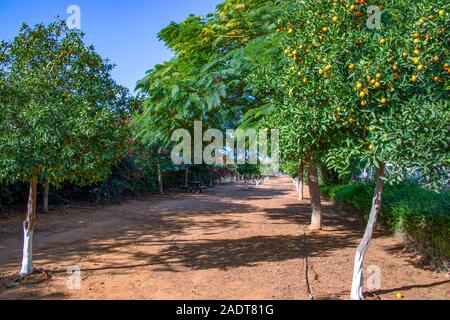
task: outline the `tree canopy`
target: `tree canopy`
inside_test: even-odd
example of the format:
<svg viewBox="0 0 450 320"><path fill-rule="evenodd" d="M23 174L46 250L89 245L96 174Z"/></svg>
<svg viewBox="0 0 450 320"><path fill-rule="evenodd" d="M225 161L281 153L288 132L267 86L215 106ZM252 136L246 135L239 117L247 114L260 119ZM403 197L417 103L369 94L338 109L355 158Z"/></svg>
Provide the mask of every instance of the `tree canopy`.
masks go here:
<svg viewBox="0 0 450 320"><path fill-rule="evenodd" d="M129 148L130 134L129 128L125 124L127 116L127 91L112 80L110 73L113 66L98 55L92 46L86 46L83 42L83 33L68 29L63 21L58 21L46 26L41 24L34 27L23 25L18 36L12 42L3 42L0 47L0 133L0 179L8 182L29 181L34 177L41 181L50 181L53 185L66 181L81 183L92 183L105 177L109 172L111 165L125 156Z"/></svg>

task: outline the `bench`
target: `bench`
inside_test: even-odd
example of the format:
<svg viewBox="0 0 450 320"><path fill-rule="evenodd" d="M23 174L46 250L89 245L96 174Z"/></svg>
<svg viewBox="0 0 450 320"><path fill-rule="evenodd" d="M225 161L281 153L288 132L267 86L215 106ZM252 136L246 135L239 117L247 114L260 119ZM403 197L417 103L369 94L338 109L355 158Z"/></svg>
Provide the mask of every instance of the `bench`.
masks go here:
<svg viewBox="0 0 450 320"><path fill-rule="evenodd" d="M201 182L197 181L194 182L188 182L188 188L186 188L190 191L188 192L192 192L196 191L202 194L203 190L208 189L204 186L203 186Z"/></svg>

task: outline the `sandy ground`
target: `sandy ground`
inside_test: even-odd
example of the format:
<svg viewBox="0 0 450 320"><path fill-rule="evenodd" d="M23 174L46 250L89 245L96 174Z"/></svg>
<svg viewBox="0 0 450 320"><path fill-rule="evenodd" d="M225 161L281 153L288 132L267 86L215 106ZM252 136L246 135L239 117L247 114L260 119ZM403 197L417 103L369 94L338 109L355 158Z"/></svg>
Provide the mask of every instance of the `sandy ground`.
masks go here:
<svg viewBox="0 0 450 320"><path fill-rule="evenodd" d="M302 226L308 224L310 208L307 200L299 203L290 178L279 177L258 188L252 185L248 191L243 185L231 184L207 191L201 195L177 194L132 200L122 205L102 208L83 207L60 209L50 215L40 215L34 250L35 268L45 270L24 281L15 281L20 262L22 241L21 218L17 216L0 220L0 299L285 299L308 299L304 272L306 251L309 257L311 289L317 299L348 299L355 249L362 237L361 224L357 219L331 203L324 203L325 230L317 233L308 233L305 248ZM404 252L402 242L379 231L367 256L366 266L375 265L381 269L381 290L375 292L380 299L395 299L396 292L401 292L405 299L450 299L450 280L448 275L436 273L420 265L415 258ZM81 268L81 289L69 289L67 269L70 265ZM39 283L46 273L48 279Z"/></svg>

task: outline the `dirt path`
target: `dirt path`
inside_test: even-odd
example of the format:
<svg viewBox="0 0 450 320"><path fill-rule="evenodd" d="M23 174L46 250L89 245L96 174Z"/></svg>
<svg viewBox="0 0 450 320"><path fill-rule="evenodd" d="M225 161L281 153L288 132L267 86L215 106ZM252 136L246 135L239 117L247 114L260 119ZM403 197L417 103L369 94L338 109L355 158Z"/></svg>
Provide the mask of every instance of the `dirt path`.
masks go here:
<svg viewBox="0 0 450 320"><path fill-rule="evenodd" d="M165 197L134 200L122 205L98 209L86 208L68 209L50 216L40 216L35 242L35 266L48 271L50 279L40 284L11 284L8 280L19 268L21 245L20 216L0 221L0 299L307 299L305 284L301 225L308 225L310 208L307 202L299 203L289 178L273 178L264 186L247 190L241 185L226 185L200 195L169 195ZM354 252L361 237L360 225L354 218L330 203L325 203L325 231L308 235L308 249L310 256L311 288L319 299L347 299L351 281ZM382 273L382 289L379 295L382 299L395 299L395 293L399 291L405 295L405 299L450 299L450 278L421 268L406 254L402 252L402 244L394 238L378 234L367 257L367 265L379 265ZM81 267L81 290L69 290L67 286L67 268L74 265Z"/></svg>

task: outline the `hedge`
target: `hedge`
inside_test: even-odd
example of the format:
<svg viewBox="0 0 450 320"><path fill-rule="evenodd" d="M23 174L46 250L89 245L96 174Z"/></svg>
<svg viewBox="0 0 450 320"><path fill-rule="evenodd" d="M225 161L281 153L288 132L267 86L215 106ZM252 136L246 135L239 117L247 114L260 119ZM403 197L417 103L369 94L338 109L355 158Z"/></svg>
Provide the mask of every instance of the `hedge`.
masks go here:
<svg viewBox="0 0 450 320"><path fill-rule="evenodd" d="M450 189L439 193L413 185L402 185L386 186L383 195L383 201L379 223L392 233L401 234L406 241L408 248L413 249L422 255L425 261L448 270L450 257ZM359 214L367 221L371 209L374 186L360 183L334 186L322 186L321 190L323 195Z"/></svg>

